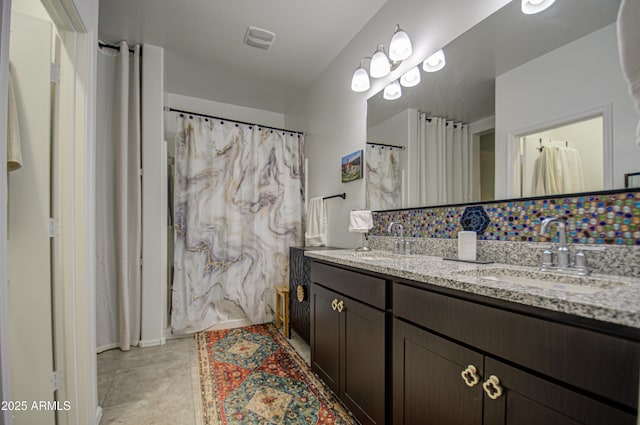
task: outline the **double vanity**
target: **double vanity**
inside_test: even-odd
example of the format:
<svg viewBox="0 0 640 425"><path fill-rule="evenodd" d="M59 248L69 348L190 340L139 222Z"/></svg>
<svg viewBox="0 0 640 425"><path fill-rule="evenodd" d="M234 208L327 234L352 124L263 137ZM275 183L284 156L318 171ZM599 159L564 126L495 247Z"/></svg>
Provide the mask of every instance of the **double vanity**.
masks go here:
<svg viewBox="0 0 640 425"><path fill-rule="evenodd" d="M606 275L571 276L541 271L537 268L499 264L482 265L451 261L424 255L399 255L384 251L331 250L304 252L311 260L311 367L344 402L362 424L636 424L640 363L640 279Z"/></svg>

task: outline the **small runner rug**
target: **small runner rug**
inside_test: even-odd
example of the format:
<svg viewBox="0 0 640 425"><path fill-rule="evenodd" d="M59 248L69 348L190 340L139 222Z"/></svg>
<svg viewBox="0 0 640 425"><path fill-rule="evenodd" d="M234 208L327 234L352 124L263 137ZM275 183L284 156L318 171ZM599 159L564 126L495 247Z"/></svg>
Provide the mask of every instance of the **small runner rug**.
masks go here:
<svg viewBox="0 0 640 425"><path fill-rule="evenodd" d="M358 423L339 400L308 367L304 361L272 324L265 324L225 330L201 332L195 336L200 379L202 425L261 424L326 424L349 425Z"/></svg>

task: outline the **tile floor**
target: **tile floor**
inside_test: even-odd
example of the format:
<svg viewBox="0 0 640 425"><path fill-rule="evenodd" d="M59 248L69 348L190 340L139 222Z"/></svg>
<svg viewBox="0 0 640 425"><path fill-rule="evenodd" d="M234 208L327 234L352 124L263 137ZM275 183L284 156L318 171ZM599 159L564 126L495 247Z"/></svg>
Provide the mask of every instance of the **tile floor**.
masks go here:
<svg viewBox="0 0 640 425"><path fill-rule="evenodd" d="M98 390L99 402L103 409L101 425L113 424L124 425L200 425L198 376L194 341L193 337L169 340L165 345L145 348L133 347L128 353L115 349L98 354ZM289 341L294 349L310 364L310 348L299 336L292 332L292 337Z"/></svg>

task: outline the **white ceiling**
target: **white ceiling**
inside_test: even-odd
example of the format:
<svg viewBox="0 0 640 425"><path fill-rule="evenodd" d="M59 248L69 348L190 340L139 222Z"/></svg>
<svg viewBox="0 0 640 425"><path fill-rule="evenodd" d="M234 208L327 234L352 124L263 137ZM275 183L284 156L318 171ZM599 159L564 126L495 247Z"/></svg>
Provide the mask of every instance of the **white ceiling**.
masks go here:
<svg viewBox="0 0 640 425"><path fill-rule="evenodd" d="M288 103L303 90L311 84L384 4L387 0L269 0L101 0L99 12L99 35L103 41L116 42L123 39L131 42L155 45L165 49L166 88L168 92L279 112L284 112ZM255 26L276 32L274 44L269 50L261 50L242 44L247 26Z"/></svg>

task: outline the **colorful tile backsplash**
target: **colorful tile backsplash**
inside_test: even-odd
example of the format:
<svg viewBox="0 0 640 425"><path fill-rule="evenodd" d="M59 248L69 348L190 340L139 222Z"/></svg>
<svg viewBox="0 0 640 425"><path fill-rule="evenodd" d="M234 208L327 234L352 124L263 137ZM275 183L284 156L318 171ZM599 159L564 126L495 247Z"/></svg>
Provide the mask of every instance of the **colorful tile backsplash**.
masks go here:
<svg viewBox="0 0 640 425"><path fill-rule="evenodd" d="M590 195L527 200L505 201L481 204L489 218L489 223L484 232L477 239L486 240L537 242L557 241L557 233L554 227L550 234L539 235L541 221L548 216L566 216L568 224L568 240L573 243L631 245L640 246L640 191L615 193L602 193ZM377 236L388 236L387 227L393 221L402 223L405 228L405 235L412 237L457 238L457 232L463 230L461 222L465 210L471 206L457 206L411 209L374 213L374 225L370 234Z"/></svg>

